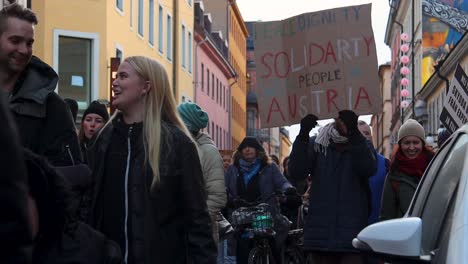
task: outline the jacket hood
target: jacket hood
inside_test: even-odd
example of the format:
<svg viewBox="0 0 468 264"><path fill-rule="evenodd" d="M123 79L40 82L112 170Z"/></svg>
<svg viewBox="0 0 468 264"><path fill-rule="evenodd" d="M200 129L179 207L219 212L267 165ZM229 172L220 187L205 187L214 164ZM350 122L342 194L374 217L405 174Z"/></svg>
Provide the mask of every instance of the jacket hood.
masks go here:
<svg viewBox="0 0 468 264"><path fill-rule="evenodd" d="M203 132L199 132L195 139L199 145L204 145L209 144L215 146L214 142L208 134Z"/></svg>
<svg viewBox="0 0 468 264"><path fill-rule="evenodd" d="M20 77L19 82L21 82L20 87L15 87L16 91L14 91L12 96L9 102L13 102L18 99L26 99L31 100L39 104L44 104L49 94L54 92L57 85L59 79L57 74L55 70L38 58L34 56L32 56L31 60L24 72Z"/></svg>

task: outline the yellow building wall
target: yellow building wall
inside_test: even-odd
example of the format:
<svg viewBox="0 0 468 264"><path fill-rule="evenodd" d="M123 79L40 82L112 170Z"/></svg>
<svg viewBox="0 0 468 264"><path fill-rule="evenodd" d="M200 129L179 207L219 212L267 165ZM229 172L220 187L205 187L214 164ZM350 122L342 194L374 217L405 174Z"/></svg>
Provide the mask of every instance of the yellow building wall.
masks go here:
<svg viewBox="0 0 468 264"><path fill-rule="evenodd" d="M246 110L247 106L246 102L247 80L246 76L247 72L246 65L246 39L248 36L248 32L236 4L235 3L230 6L229 16L230 14L229 35L229 53L230 61L238 76L237 82L231 87L232 103L232 120L231 124L232 142L232 148L235 149L240 143L246 135Z"/></svg>
<svg viewBox="0 0 468 264"><path fill-rule="evenodd" d="M194 40L194 7L194 0L190 0L190 5L188 0L178 0L178 23L177 30L178 34L177 39L178 39L177 44L178 59L177 68L178 73L177 86L176 92L177 90L176 98L178 103L181 103L183 96L187 102L187 100L194 101L194 94L193 73L194 65L193 67L194 60L193 53L195 44L193 38ZM186 67L184 69L182 66L182 25L184 25L186 30L185 35L186 42L185 45L185 63ZM190 54L188 42L189 38L189 31L191 36L192 50ZM189 54L191 55L191 69L189 69Z"/></svg>
<svg viewBox="0 0 468 264"><path fill-rule="evenodd" d="M99 88L104 87L106 83L105 73L107 70L105 47L106 23L105 24L106 11L105 2L101 1L87 0L74 1L52 0L36 0L32 2L32 8L38 16L39 22L36 28L36 38L34 46L34 54L53 67L54 53L54 31L55 29L86 33L94 33L98 34L100 43L99 52Z"/></svg>
<svg viewBox="0 0 468 264"><path fill-rule="evenodd" d="M115 6L115 0L98 1L94 0L66 1L62 0L34 0L31 8L36 12L39 18L39 23L36 29L36 40L34 46L34 54L52 66L54 58L53 36L55 29L97 34L99 39L99 68L98 73L99 79L97 97L92 99L109 99L110 79L110 58L116 56L116 49L122 50L123 57L138 55L147 56L157 60L166 69L172 88L173 86L173 65L181 66L180 60L181 20L187 28L186 39L188 41L188 31L193 35L193 0L190 6L186 0L177 0L179 9L178 22L174 22L174 9L173 0L154 0L154 45L149 44L149 0L144 0L143 15L143 35L138 34L138 0L124 0L123 12ZM176 71L177 77L177 90L182 88L183 92L177 92L176 97L180 103L180 93L192 100L193 96L193 75L186 69L180 69ZM172 18L172 28L176 27L178 35L176 39L172 30L172 45L174 40L178 41L177 50L172 46L172 60L167 59L167 17L168 13ZM159 5L163 7L163 48L161 53L159 50L158 41L159 31ZM174 56L177 51L178 55L178 64L174 64ZM186 45L186 56L188 56L188 45ZM192 56L192 73L194 60Z"/></svg>
<svg viewBox="0 0 468 264"><path fill-rule="evenodd" d="M143 33L141 36L138 31L138 0L124 0L124 12L120 12L115 5L115 1L107 0L107 7L108 14L107 25L107 42L106 49L107 55L106 62L110 67L110 58L115 56L117 47L122 50L124 58L130 56L146 56L154 59L161 63L166 70L172 87L172 78L173 74L172 70L173 62L167 59L167 13L173 16L172 7L172 1L168 0L154 1L154 45L149 44L149 1L145 0L143 4ZM163 8L163 53L159 52L158 46L159 14L159 3ZM106 73L107 84L110 83L109 69ZM105 95L109 91L103 91ZM132 8L129 6L132 4Z"/></svg>
<svg viewBox="0 0 468 264"><path fill-rule="evenodd" d="M285 157L289 156L291 150L291 146L292 144L289 138L284 135L285 134L280 133L280 154L279 158L282 166L282 163Z"/></svg>

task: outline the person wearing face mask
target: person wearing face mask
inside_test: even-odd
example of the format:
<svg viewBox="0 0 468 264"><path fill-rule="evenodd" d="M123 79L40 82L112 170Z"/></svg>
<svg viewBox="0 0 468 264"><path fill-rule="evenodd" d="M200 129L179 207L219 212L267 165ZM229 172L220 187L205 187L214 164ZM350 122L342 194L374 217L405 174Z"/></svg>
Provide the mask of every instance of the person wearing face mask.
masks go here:
<svg viewBox="0 0 468 264"><path fill-rule="evenodd" d="M109 115L105 106L97 101L93 101L85 111L82 118L80 130L78 136L80 143L80 145L83 156L84 163L87 163L88 158L87 155L87 150L88 146L91 142L91 140L96 133L100 130L109 119Z"/></svg>
<svg viewBox="0 0 468 264"><path fill-rule="evenodd" d="M386 177L383 194L379 219L384 220L392 219L401 217L406 213L418 184L426 168L434 156L434 152L429 149L425 144L425 133L424 129L416 120L408 119L400 128L398 134L398 145L394 151L389 173Z"/></svg>
<svg viewBox="0 0 468 264"><path fill-rule="evenodd" d="M312 183L309 194L309 207L304 226L304 249L310 253L314 263L323 264L354 264L363 263L363 260L356 249L352 246L352 240L368 224L370 191L368 180L376 171L377 165L375 154L370 144L358 129L358 116L351 110L341 110L335 120L322 128L316 137L309 137L310 130L317 125L317 117L310 115L305 116L301 121L299 134L294 142L289 162L289 172L299 180L305 180L310 174Z"/></svg>

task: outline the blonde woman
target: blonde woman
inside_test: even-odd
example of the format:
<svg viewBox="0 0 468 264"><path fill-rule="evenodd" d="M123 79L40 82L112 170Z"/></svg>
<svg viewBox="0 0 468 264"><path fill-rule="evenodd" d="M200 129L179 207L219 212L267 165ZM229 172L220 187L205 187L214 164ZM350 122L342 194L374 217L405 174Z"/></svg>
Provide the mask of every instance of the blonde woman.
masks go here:
<svg viewBox="0 0 468 264"><path fill-rule="evenodd" d="M92 209L91 222L95 227L120 245L125 263L186 263L190 261L194 263L216 263L216 248L213 240L211 223L207 208L202 171L195 143L190 139L190 135L178 116L175 102L166 72L158 62L146 57L136 56L126 58L119 67L116 78L112 85L113 97L112 105L118 110L100 132L94 145L90 147L89 162L93 170L94 180L94 191L92 197Z"/></svg>

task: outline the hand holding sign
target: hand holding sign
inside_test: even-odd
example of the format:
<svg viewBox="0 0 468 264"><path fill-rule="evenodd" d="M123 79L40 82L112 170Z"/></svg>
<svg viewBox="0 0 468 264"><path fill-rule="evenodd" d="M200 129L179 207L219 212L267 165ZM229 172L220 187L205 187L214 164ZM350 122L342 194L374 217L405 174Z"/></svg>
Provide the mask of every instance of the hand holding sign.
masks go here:
<svg viewBox="0 0 468 264"><path fill-rule="evenodd" d="M348 109L360 115L382 112L382 102L379 85L377 59L374 38L371 23L371 4L366 4L307 13L280 21L264 22L255 23L254 37L255 45L255 55L257 74L256 91L258 95L258 104L262 128L295 124L308 114L312 114L321 119L335 118L340 110Z"/></svg>
<svg viewBox="0 0 468 264"><path fill-rule="evenodd" d="M318 118L314 115L309 114L302 119L300 123L300 131L298 137L304 140L308 139L310 131L317 125L317 122Z"/></svg>

